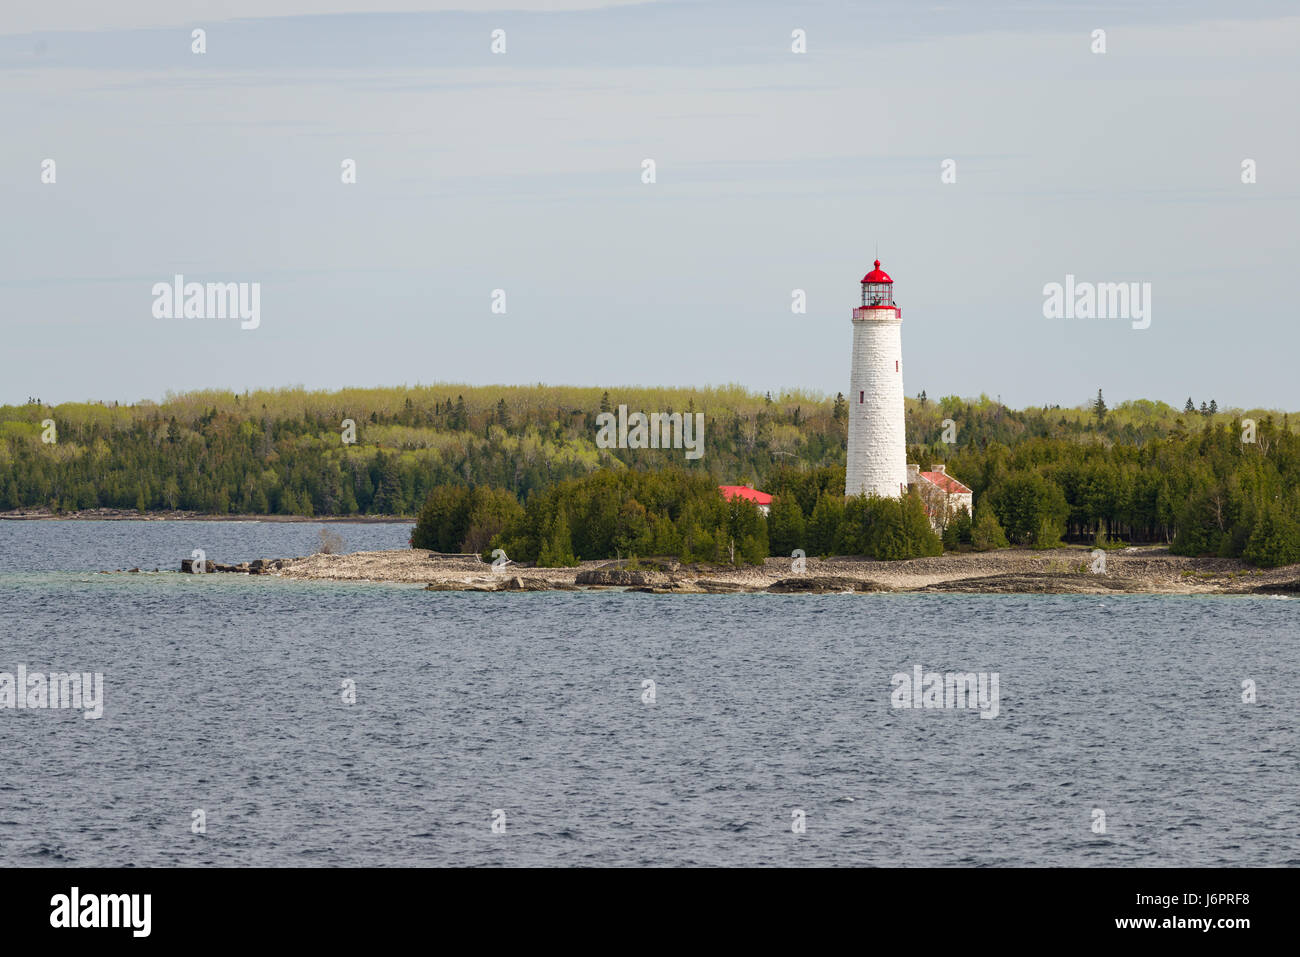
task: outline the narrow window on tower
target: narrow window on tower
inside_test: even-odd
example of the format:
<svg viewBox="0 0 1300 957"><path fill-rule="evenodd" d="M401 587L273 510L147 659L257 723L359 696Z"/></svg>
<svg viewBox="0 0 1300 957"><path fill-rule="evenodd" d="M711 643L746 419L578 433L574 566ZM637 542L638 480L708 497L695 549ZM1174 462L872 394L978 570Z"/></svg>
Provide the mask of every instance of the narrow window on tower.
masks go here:
<svg viewBox="0 0 1300 957"><path fill-rule="evenodd" d="M899 366L899 360L896 360L896 372L900 371Z"/></svg>
<svg viewBox="0 0 1300 957"><path fill-rule="evenodd" d="M864 390L860 392L860 399L859 397L860 404L864 404Z"/></svg>

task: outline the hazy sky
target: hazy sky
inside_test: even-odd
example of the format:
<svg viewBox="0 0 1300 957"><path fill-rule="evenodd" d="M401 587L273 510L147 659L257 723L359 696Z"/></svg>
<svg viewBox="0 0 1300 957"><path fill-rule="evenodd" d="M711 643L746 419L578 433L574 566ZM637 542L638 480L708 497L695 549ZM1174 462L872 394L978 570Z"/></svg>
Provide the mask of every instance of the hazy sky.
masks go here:
<svg viewBox="0 0 1300 957"><path fill-rule="evenodd" d="M754 389L847 389L852 307L877 247L902 309L906 392L1000 395L1011 405L1136 398L1300 409L1296 384L1300 58L1300 11L1287 2L937 3L549 3L514 0L499 5L343 0L79 1L8 6L0 20L0 402L160 398L167 390L420 383L741 384ZM151 287L180 273L188 280L261 283L261 326L242 331L236 319L154 319ZM1150 328L1120 320L1043 318L1043 287L1072 273L1078 281L1151 283ZM191 53L191 29L206 29L207 53ZM793 289L807 291L807 314L791 313ZM357 183L341 183L342 160L356 160ZM791 53L793 30L806 30L807 54ZM1242 183L1242 160L1256 161L1258 182ZM1091 53L1093 30L1105 29L1106 54ZM491 313L494 289L506 291L506 314ZM43 160L56 161L56 183L41 183ZM956 160L956 183L941 182L943 160ZM642 183L643 160L655 160L657 182ZM490 52L495 29L505 30L506 53ZM399 13L353 12L377 2Z"/></svg>

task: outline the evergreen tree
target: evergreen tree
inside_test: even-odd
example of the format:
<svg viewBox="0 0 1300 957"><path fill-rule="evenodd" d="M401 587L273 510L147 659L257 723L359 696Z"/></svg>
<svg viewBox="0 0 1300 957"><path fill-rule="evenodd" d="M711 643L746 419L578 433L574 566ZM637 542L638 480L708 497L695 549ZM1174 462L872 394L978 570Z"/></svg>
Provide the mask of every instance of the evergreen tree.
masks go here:
<svg viewBox="0 0 1300 957"><path fill-rule="evenodd" d="M782 557L791 555L795 549L800 548L807 550L805 541L806 525L803 513L793 495L775 495L772 502L767 522L772 555Z"/></svg>
<svg viewBox="0 0 1300 957"><path fill-rule="evenodd" d="M808 521L806 534L808 543L806 550L810 555L827 556L833 554L839 529L845 510L844 496L826 490L818 500Z"/></svg>
<svg viewBox="0 0 1300 957"><path fill-rule="evenodd" d="M1189 395L1183 410L1185 414L1194 414L1196 410L1194 403L1191 397Z"/></svg>
<svg viewBox="0 0 1300 957"><path fill-rule="evenodd" d="M570 531L565 510L561 507L555 513L548 526L537 561L538 565L544 567L569 567L577 565L578 561L574 555Z"/></svg>
<svg viewBox="0 0 1300 957"><path fill-rule="evenodd" d="M972 517L966 509L958 508L944 527L942 535L942 542L945 550L954 550L963 545L971 545L973 529Z"/></svg>
<svg viewBox="0 0 1300 957"><path fill-rule="evenodd" d="M1243 554L1243 558L1259 567L1276 567L1300 562L1300 527L1292 516L1276 504L1270 504L1255 527Z"/></svg>
<svg viewBox="0 0 1300 957"><path fill-rule="evenodd" d="M843 393L839 391L836 395L833 406L832 413L833 420L838 423L846 423L848 416L848 407Z"/></svg>
<svg viewBox="0 0 1300 957"><path fill-rule="evenodd" d="M982 503L975 508L975 515L971 529L971 544L976 551L986 551L998 548L1008 547L1008 542L1002 527L998 522L995 512L988 504Z"/></svg>

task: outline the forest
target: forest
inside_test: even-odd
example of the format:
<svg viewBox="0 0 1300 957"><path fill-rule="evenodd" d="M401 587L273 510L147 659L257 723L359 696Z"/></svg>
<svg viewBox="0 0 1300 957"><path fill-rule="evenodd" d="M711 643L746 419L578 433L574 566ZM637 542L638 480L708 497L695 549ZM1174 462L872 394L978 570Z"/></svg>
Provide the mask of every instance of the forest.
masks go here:
<svg viewBox="0 0 1300 957"><path fill-rule="evenodd" d="M563 564L583 558L671 555L703 560L756 561L766 554L872 554L890 558L935 553L936 548L993 547L1003 541L1046 548L1063 540L1109 547L1121 543L1166 543L1179 554L1241 557L1264 566L1300 561L1300 449L1285 412L1220 408L1213 398L1181 407L1139 399L1108 408L1101 394L1075 407L1045 406L1013 410L990 398L912 397L905 403L910 460L927 468L939 462L975 492L975 521L955 520L942 530L943 546L918 522L919 504L845 500L842 494L848 407L843 397L802 392L756 393L737 386L690 389L437 385L314 392L299 389L171 394L162 402L0 406L0 509L183 511L215 514L325 516L388 515L420 518L413 538L443 551L482 551L497 543L514 559ZM597 448L595 417L622 404L645 411L705 413L704 457L685 463L679 450ZM716 494L718 484L748 484L777 496L767 519Z"/></svg>

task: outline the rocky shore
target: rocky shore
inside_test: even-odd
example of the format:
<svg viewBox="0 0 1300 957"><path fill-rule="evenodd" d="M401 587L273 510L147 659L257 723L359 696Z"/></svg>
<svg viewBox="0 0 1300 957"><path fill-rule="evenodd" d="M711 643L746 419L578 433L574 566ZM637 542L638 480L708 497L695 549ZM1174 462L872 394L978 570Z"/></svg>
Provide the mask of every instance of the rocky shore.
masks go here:
<svg viewBox="0 0 1300 957"><path fill-rule="evenodd" d="M1127 548L1106 553L1104 573L1092 571L1091 550L1080 546L1047 550L1011 549L891 562L849 558L807 559L804 569L796 571L790 559L769 559L761 566L741 567L683 564L670 560L588 561L575 568L537 568L510 564L500 570L469 556L446 556L415 549L316 555L287 559L264 559L229 566L209 561L206 571L273 575L289 579L416 583L434 591L537 591L603 589L658 594L727 594L732 593L829 594L894 592L1044 594L1165 594L1300 595L1300 566L1258 570L1239 560L1174 556L1164 547ZM181 571L198 571L186 560Z"/></svg>

